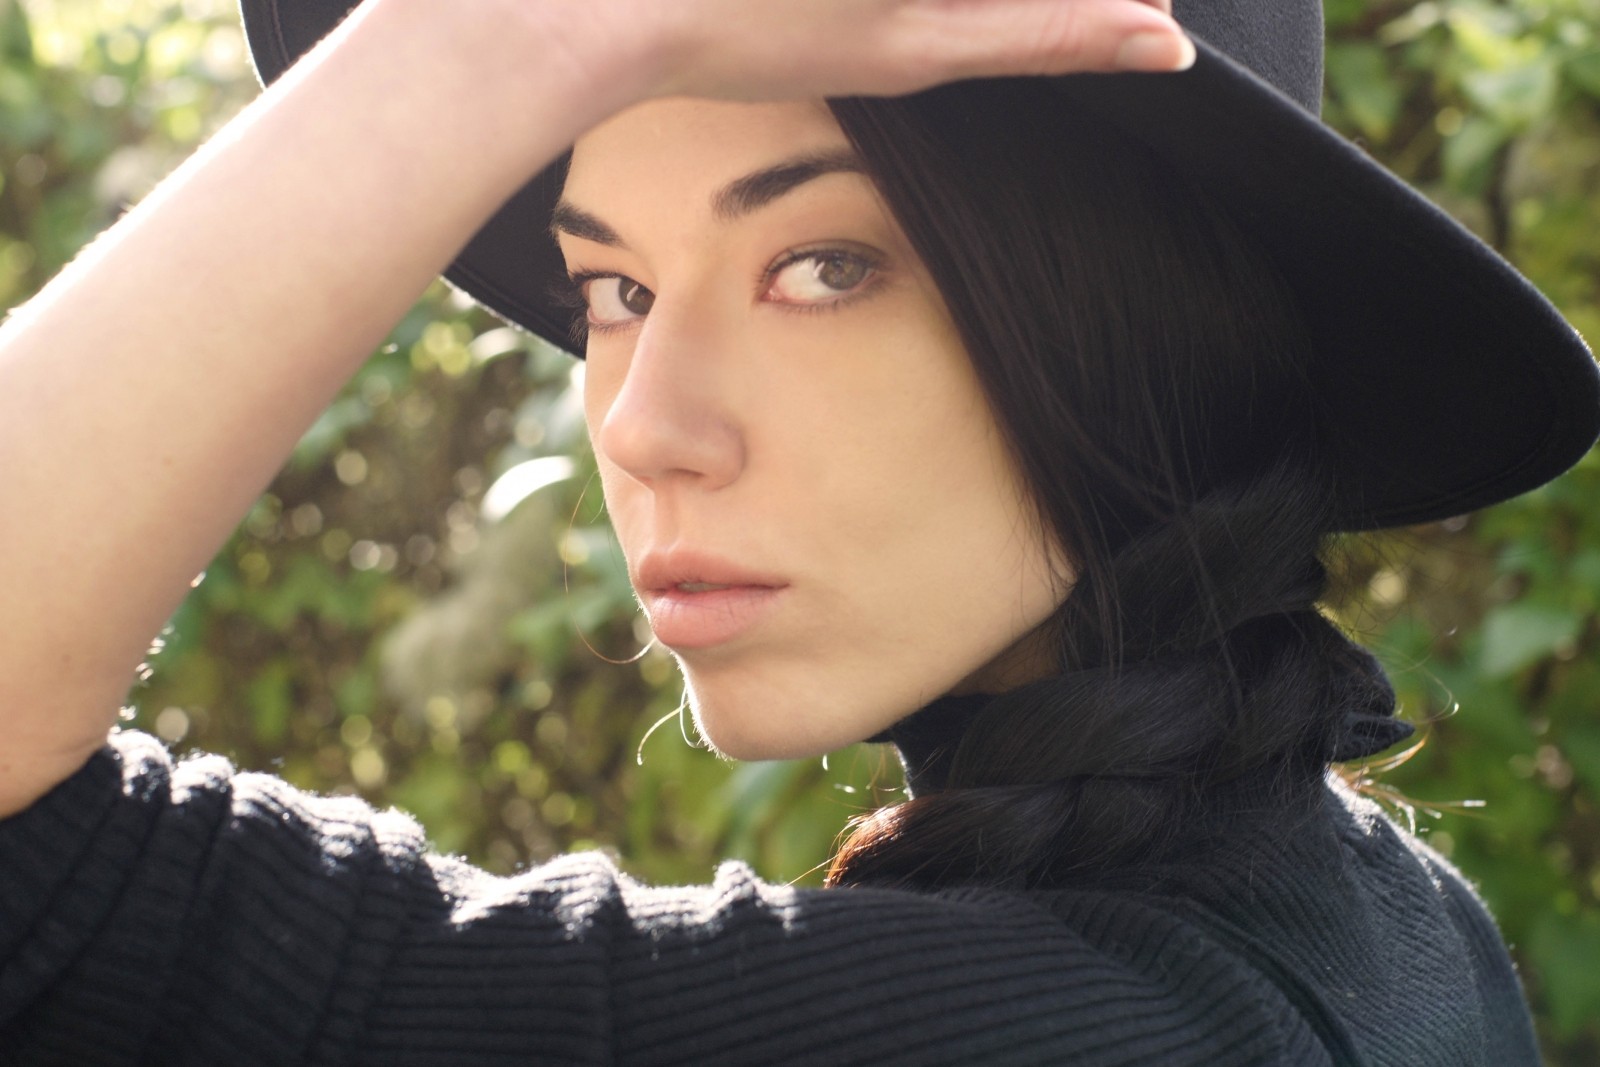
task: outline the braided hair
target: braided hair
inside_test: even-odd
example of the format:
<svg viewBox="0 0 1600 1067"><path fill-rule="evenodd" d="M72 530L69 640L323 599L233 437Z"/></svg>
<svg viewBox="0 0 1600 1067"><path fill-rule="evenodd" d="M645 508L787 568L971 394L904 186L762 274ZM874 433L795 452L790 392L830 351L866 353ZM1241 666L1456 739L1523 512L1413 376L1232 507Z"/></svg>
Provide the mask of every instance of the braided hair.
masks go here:
<svg viewBox="0 0 1600 1067"><path fill-rule="evenodd" d="M1138 143L1091 115L1076 116L1070 143L1040 143L1027 117L1055 103L1049 85L1016 80L950 85L908 98L833 100L834 114L938 285L1033 498L1039 522L1070 560L1069 593L1045 630L1061 673L992 698L948 698L921 714L942 717L941 742L911 800L863 819L835 857L829 884L1040 886L1159 861L1195 844L1223 795L1269 811L1316 797L1328 761L1346 756L1353 722L1370 747L1398 739L1393 692L1377 663L1317 611L1325 586L1332 485L1318 462L1319 417L1306 372L1315 345L1274 267L1227 217ZM914 745L915 717L893 738Z"/></svg>

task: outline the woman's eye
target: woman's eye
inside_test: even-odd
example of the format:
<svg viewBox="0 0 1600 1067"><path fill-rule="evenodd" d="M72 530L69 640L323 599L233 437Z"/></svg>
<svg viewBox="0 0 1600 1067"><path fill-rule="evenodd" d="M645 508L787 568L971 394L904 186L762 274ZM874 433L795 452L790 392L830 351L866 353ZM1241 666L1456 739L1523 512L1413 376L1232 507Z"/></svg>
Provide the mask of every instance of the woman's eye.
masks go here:
<svg viewBox="0 0 1600 1067"><path fill-rule="evenodd" d="M849 293L858 288L872 276L876 268L862 257L842 252L821 252L801 255L774 271L768 291L769 296L783 303L809 304L826 303Z"/></svg>
<svg viewBox="0 0 1600 1067"><path fill-rule="evenodd" d="M602 327L622 324L648 314L654 301L654 293L627 277L613 275L592 278L583 283L582 290L587 306L590 325Z"/></svg>

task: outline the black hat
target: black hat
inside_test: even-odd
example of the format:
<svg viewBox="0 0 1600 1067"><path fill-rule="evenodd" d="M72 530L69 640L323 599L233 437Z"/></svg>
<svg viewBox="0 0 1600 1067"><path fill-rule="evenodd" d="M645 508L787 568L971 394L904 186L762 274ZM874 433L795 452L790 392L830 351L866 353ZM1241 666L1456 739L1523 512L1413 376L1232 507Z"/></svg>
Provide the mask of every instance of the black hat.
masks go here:
<svg viewBox="0 0 1600 1067"><path fill-rule="evenodd" d="M1221 206L1266 252L1297 298L1317 349L1313 377L1322 439L1336 478L1338 527L1352 531L1443 519L1498 502L1543 484L1573 465L1600 436L1600 376L1585 342L1536 289L1488 246L1320 121L1323 28L1321 0L1174 0L1175 16L1195 40L1199 57L1191 70L1175 74L1073 74L1048 79L1064 109L1091 109L1145 144ZM554 243L543 239L563 177L553 167L529 181L470 241L444 277L490 310L563 348L572 348L572 311L550 298L551 282L565 270ZM355 4L350 0L242 0L246 31L258 73L268 83L330 31Z"/></svg>

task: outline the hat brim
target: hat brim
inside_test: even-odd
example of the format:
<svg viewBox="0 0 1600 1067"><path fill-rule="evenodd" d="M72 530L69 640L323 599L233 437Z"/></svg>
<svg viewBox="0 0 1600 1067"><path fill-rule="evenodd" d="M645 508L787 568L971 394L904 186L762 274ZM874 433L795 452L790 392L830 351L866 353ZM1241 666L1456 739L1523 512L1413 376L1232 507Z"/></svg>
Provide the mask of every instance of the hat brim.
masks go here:
<svg viewBox="0 0 1600 1067"><path fill-rule="evenodd" d="M1463 514L1540 486L1576 463L1600 436L1600 374L1583 339L1527 280L1478 238L1353 145L1245 67L1197 37L1198 62L1184 73L1068 75L1050 79L1065 108L1088 108L1143 142L1216 202L1267 252L1299 301L1318 352L1311 371L1319 435L1336 475L1336 527L1350 531L1421 523ZM473 237L444 274L447 280L497 315L571 352L573 315L550 296L565 267L546 230L564 175L552 166L529 182ZM259 77L270 83L337 24L353 5L346 0L305 0L284 12L276 0L242 0L244 21Z"/></svg>

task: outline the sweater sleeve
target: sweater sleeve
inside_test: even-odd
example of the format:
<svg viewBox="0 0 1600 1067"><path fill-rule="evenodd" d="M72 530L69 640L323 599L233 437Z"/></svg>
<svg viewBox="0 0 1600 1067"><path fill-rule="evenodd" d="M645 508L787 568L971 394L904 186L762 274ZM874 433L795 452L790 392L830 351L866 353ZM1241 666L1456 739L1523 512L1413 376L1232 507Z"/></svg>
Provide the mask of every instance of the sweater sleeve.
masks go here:
<svg viewBox="0 0 1600 1067"><path fill-rule="evenodd" d="M402 931L430 896L421 830L403 815L376 812L352 798L311 797L268 775L237 774L225 760L211 755L175 764L155 739L126 730L50 795L0 827L0 1048L15 1062L47 1064L349 1062L337 1049L359 1035L374 983Z"/></svg>
<svg viewBox="0 0 1600 1067"><path fill-rule="evenodd" d="M631 882L600 855L572 855L504 879L429 853L413 820L348 799L309 796L268 775L237 773L217 756L174 762L154 739L125 731L76 775L26 812L0 824L0 1064L382 1064L389 1065L610 1064L1225 1064L1326 1063L1272 985L1173 918L1090 893L1048 910L1024 895L975 890L930 894L869 890L806 891L764 884L739 864L724 865L712 886L655 889Z"/></svg>

